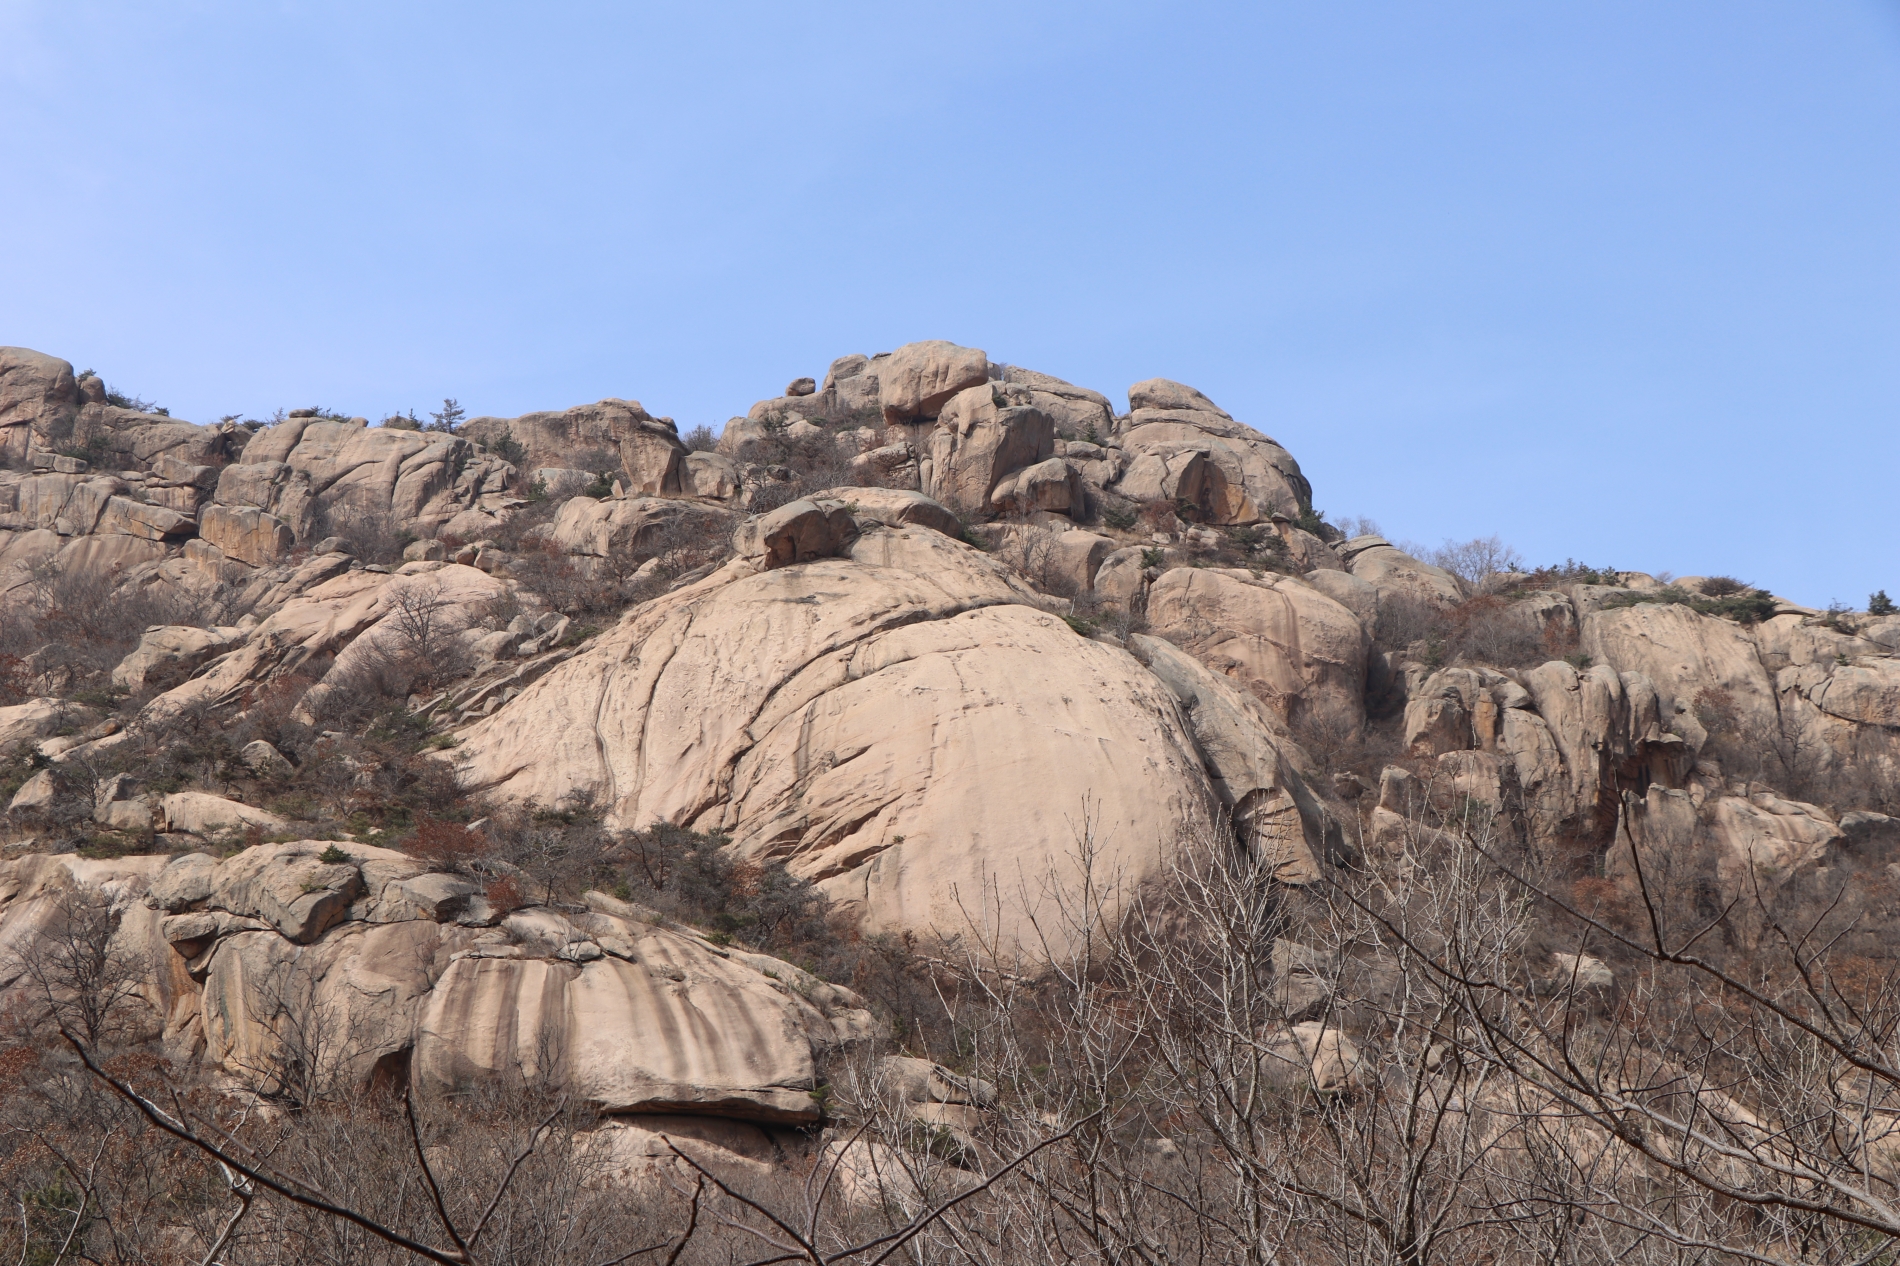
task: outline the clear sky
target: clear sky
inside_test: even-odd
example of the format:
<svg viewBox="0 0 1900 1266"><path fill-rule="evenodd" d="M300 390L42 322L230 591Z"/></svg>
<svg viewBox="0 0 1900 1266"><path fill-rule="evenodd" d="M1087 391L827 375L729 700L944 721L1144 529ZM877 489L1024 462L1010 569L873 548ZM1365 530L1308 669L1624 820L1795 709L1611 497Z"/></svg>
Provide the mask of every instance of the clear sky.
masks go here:
<svg viewBox="0 0 1900 1266"><path fill-rule="evenodd" d="M1438 0L1434 2L695 4L0 0L0 341L50 351L193 420L316 404L374 416L457 397L471 413L511 414L622 395L688 425L714 425L841 355L945 337L1109 393L1156 374L1188 382L1289 447L1310 474L1320 509L1375 517L1391 536L1433 541L1497 532L1531 559L1735 575L1816 606L1900 586L1900 7L1891 0Z"/></svg>

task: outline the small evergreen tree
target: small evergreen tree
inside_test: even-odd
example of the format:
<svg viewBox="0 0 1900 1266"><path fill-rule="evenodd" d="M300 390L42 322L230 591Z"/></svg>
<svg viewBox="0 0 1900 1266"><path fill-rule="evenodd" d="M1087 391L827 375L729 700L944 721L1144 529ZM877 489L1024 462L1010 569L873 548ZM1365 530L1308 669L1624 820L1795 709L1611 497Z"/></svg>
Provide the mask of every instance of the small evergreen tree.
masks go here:
<svg viewBox="0 0 1900 1266"><path fill-rule="evenodd" d="M454 434L467 415L455 398L444 398L442 411L431 411L432 422L422 429L432 431Z"/></svg>
<svg viewBox="0 0 1900 1266"><path fill-rule="evenodd" d="M1875 592L1870 596L1868 609L1870 614L1878 616L1892 615L1896 613L1896 605L1888 596L1884 589Z"/></svg>

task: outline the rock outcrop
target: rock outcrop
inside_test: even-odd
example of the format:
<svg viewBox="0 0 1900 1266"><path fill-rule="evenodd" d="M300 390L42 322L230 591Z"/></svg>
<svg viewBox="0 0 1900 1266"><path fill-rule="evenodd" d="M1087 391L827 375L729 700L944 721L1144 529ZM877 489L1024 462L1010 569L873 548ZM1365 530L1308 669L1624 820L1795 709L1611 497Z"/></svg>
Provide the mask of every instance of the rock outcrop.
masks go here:
<svg viewBox="0 0 1900 1266"><path fill-rule="evenodd" d="M221 863L203 853L99 862L36 855L0 863L0 950L21 950L56 917L62 900L106 902L119 913L113 953L136 970L142 1027L163 1039L172 1059L201 1062L257 1089L277 1093L361 1087L395 1063L425 1095L450 1095L485 1081L552 1077L601 1110L675 1112L800 1124L818 1118L816 1069L828 1052L875 1031L855 994L808 978L796 967L762 955L729 953L684 930L639 922L611 898L593 893L594 909L571 915L536 907L509 912L489 907L477 882L437 873L390 849L306 842L254 846ZM19 957L0 952L0 999L23 987Z"/></svg>
<svg viewBox="0 0 1900 1266"><path fill-rule="evenodd" d="M1067 873L1085 821L1131 878L1152 871L1188 822L1216 810L1209 773L1174 692L1125 652L1079 638L1003 566L934 530L868 526L843 556L767 570L743 562L647 605L466 733L457 754L463 784L492 797L552 805L588 798L624 828L665 821L729 834L739 855L784 860L793 873L809 878L869 930L962 931L989 892L1031 890L1050 873ZM1021 935L1022 904L1007 902L1005 939Z"/></svg>

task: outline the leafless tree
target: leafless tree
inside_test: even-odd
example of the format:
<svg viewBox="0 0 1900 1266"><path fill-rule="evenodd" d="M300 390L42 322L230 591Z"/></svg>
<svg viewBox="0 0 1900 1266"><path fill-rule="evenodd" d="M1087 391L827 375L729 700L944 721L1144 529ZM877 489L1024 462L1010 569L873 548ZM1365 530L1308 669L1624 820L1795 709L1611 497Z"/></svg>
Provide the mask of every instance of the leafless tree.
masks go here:
<svg viewBox="0 0 1900 1266"><path fill-rule="evenodd" d="M0 970L11 965L9 975L28 984L38 1005L55 1027L73 1029L95 1046L123 1039L136 1012L147 1009L141 988L148 974L146 965L126 947L119 933L120 917L101 893L76 887L58 893L44 927L7 956L12 962L0 962Z"/></svg>
<svg viewBox="0 0 1900 1266"><path fill-rule="evenodd" d="M1457 576L1468 597L1493 592L1504 575L1523 570L1523 558L1496 535L1460 542L1446 541L1443 545L1424 554L1422 559Z"/></svg>

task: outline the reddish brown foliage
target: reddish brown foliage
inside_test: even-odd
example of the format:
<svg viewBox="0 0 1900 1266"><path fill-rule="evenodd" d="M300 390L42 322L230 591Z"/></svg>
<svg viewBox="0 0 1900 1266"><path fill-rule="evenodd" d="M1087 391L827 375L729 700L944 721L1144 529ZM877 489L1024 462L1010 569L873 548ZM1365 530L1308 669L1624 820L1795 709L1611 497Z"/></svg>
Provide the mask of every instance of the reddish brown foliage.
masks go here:
<svg viewBox="0 0 1900 1266"><path fill-rule="evenodd" d="M470 831L464 824L443 821L423 815L417 817L414 835L402 845L403 850L416 858L435 864L456 865L485 856L493 851L494 845L483 833Z"/></svg>

